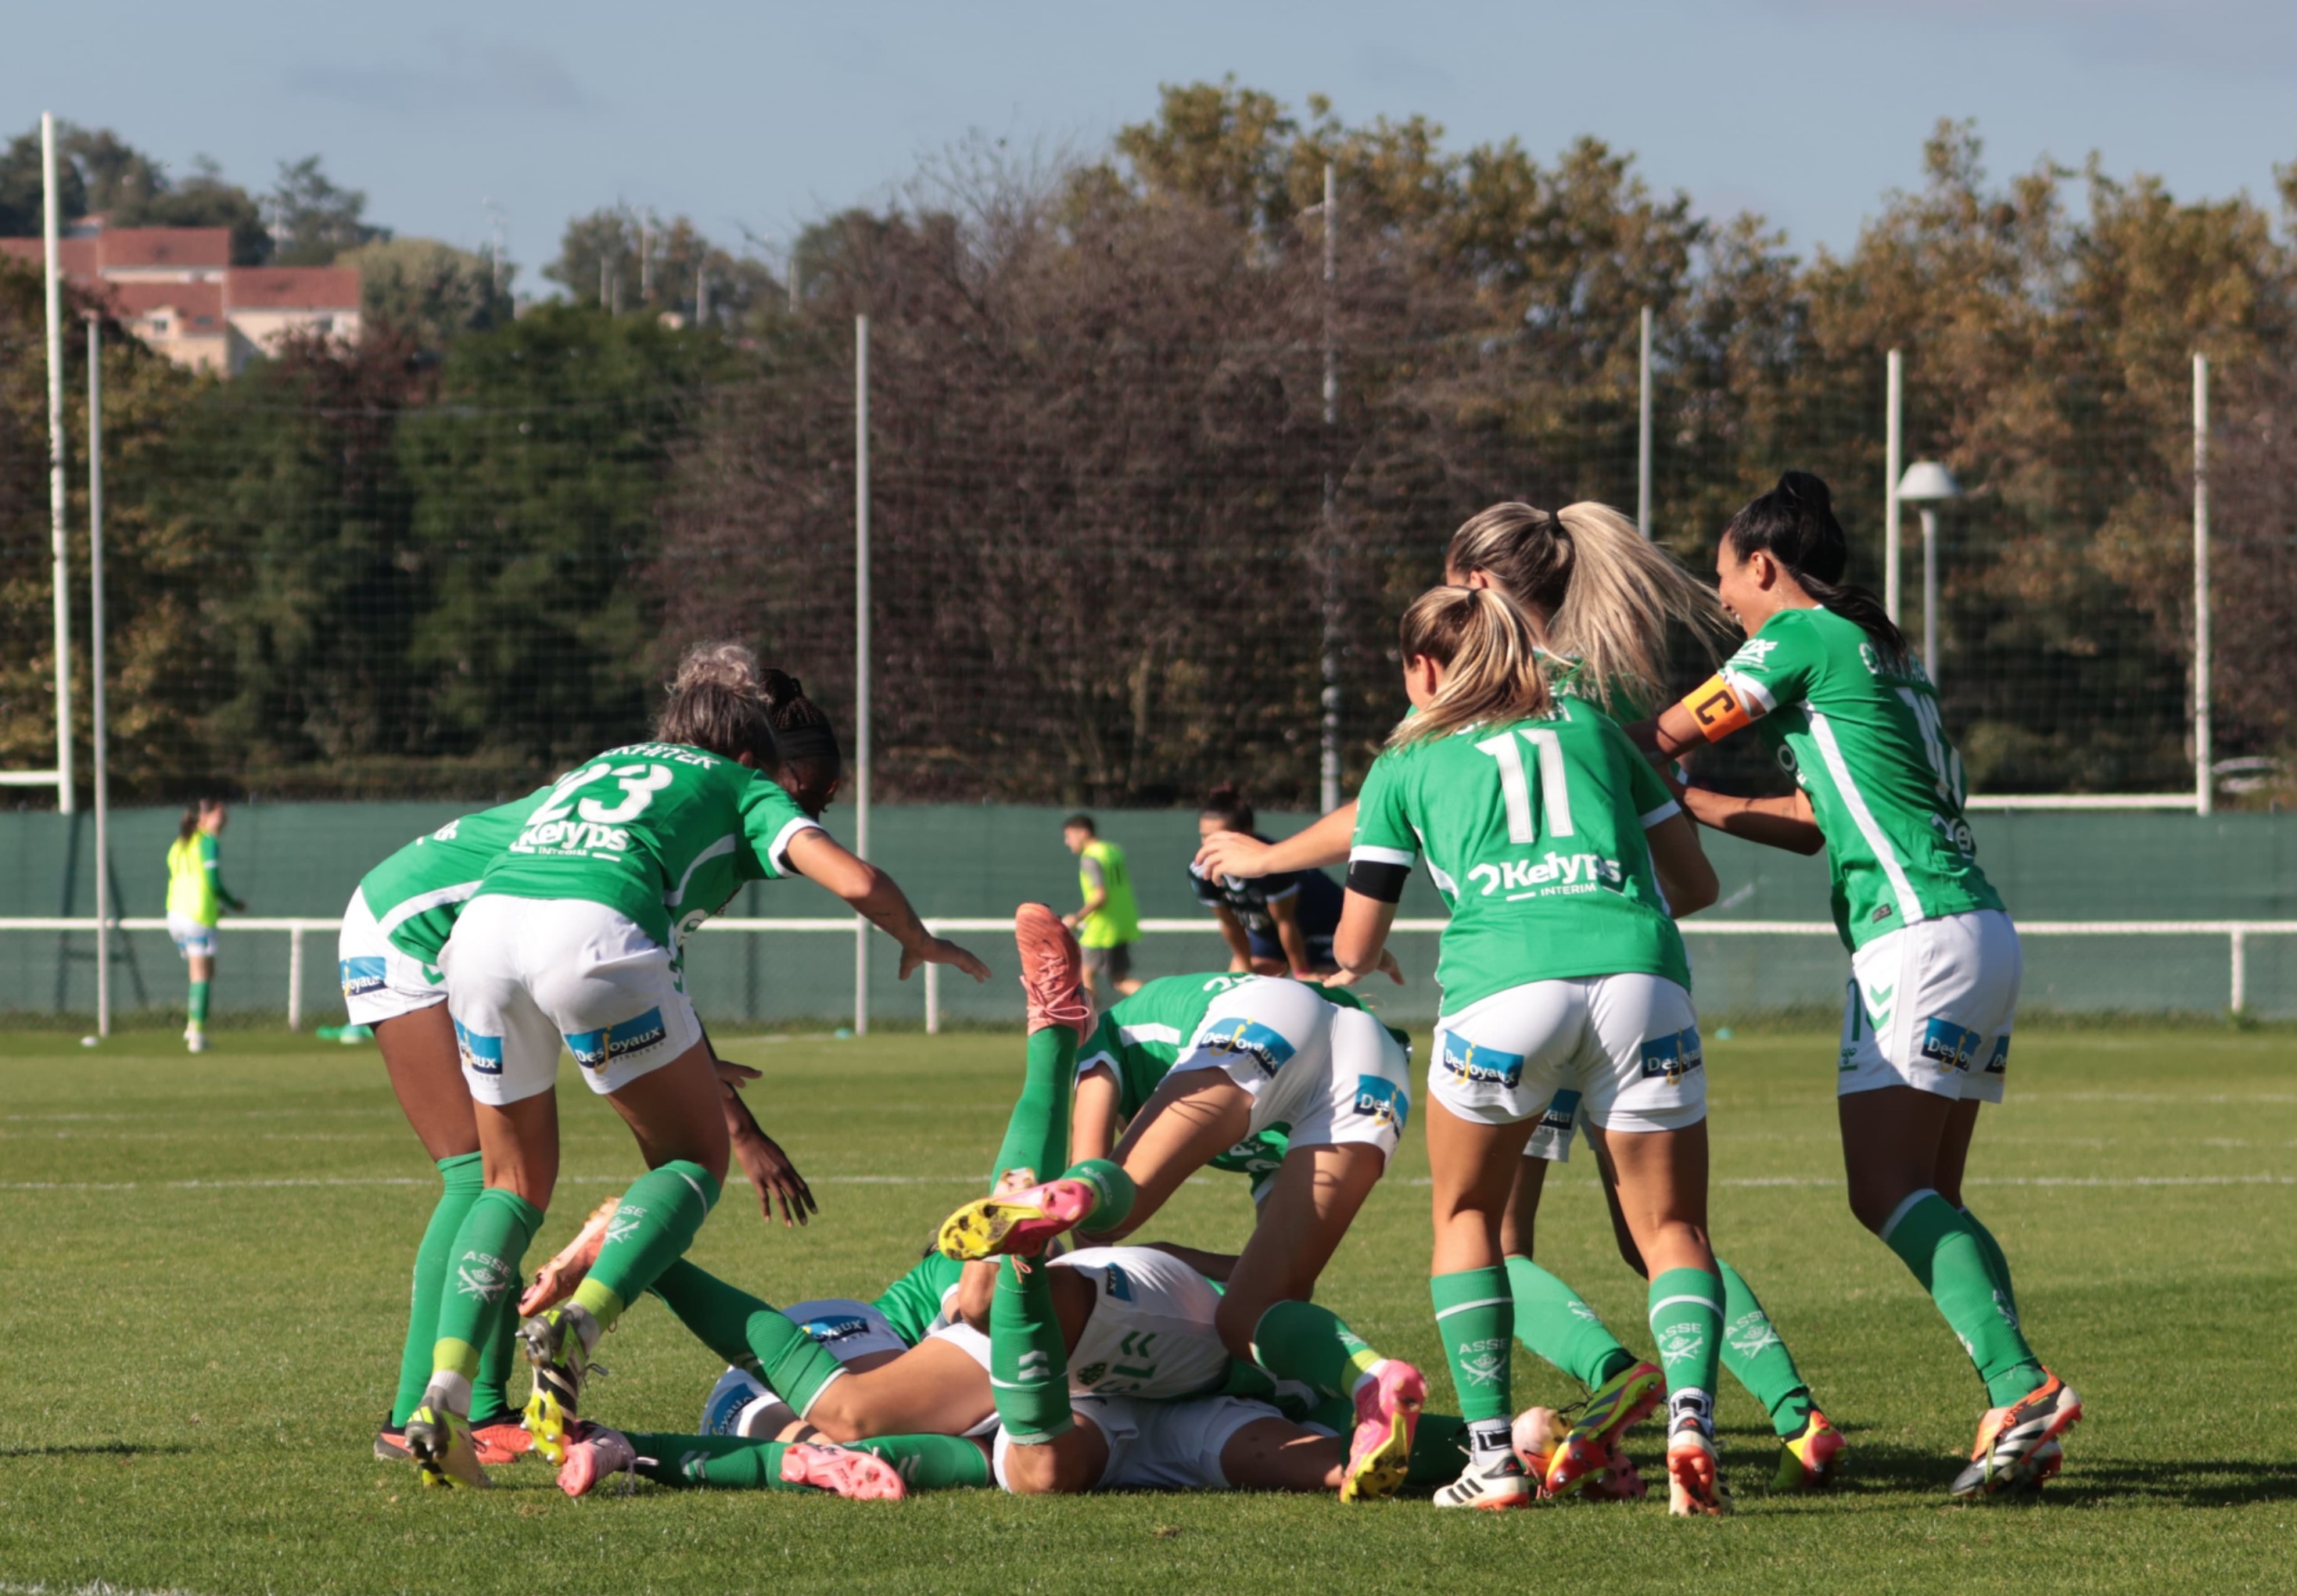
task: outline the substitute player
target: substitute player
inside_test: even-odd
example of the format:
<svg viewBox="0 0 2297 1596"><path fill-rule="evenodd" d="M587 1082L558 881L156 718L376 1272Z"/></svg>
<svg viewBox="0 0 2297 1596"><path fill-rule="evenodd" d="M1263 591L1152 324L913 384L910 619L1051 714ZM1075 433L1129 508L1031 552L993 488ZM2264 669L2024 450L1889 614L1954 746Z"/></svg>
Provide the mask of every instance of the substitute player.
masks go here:
<svg viewBox="0 0 2297 1596"><path fill-rule="evenodd" d="M2002 1100L2022 964L2017 931L1976 860L1960 756L1944 733L1935 687L1873 594L1843 583L1848 546L1824 481L1792 471L1731 520L1717 547L1718 591L1749 639L1716 677L1636 733L1669 759L1756 725L1797 779L1790 797L1748 800L1690 787L1683 801L1699 822L1757 843L1829 857L1833 916L1852 962L1838 1069L1839 1115L1852 1210L1914 1273L1969 1353L1989 1394L1970 1463L1952 1485L1956 1496L2004 1491L2055 1468L2054 1440L2081 1417L2080 1396L2040 1362L2022 1334L2007 1261L1993 1236L1961 1200L1961 1181L1980 1103Z"/></svg>
<svg viewBox="0 0 2297 1596"><path fill-rule="evenodd" d="M555 1090L559 1047L571 1049L586 1082L630 1123L652 1171L630 1188L595 1265L571 1302L525 1321L520 1331L535 1378L527 1426L546 1454L554 1456L576 1411L590 1351L622 1311L687 1246L715 1202L730 1154L720 1079L677 967L682 940L747 881L801 875L846 901L899 942L904 978L922 961L949 963L985 980L979 959L927 932L896 883L841 848L769 774L779 760L768 703L752 683L727 679L722 658L698 649L672 687L651 741L612 750L561 777L483 875L440 956L465 1079L473 1098L487 1180L452 1244L457 1267L483 1283L445 1302L425 1399L404 1434L428 1480L484 1481L468 1443L471 1385L493 1315L498 1314L556 1182L558 1143Z"/></svg>
<svg viewBox="0 0 2297 1596"><path fill-rule="evenodd" d="M229 818L222 799L201 798L187 805L166 858L169 879L166 904L168 929L186 963L188 975L186 1045L189 1053L204 1052L208 1046L205 1030L219 938L218 929L222 911L244 912L245 905L224 885L219 874L219 839Z"/></svg>
<svg viewBox="0 0 2297 1596"><path fill-rule="evenodd" d="M1519 1508L1534 1494L1509 1437L1513 1303L1501 1251L1501 1222L1528 1137L1560 1089L1579 1089L1597 1154L1651 1271L1651 1323L1668 1385L1670 1507L1676 1513L1717 1513L1725 1508L1711 1427L1724 1292L1706 1237L1707 1154L1702 1058L1681 939L1672 917L1713 901L1716 879L1676 802L1615 723L1581 703L1552 697L1539 669L1536 632L1515 603L1494 590L1443 588L1424 595L1404 613L1398 638L1412 713L1396 727L1360 794L1346 910L1334 950L1344 968L1361 974L1375 968L1411 868L1422 855L1452 909L1438 962L1445 1002L1429 1067L1428 1123L1436 1234L1431 1288L1439 1331L1470 1426L1471 1460L1459 1479L1437 1495L1439 1507Z"/></svg>
<svg viewBox="0 0 2297 1596"><path fill-rule="evenodd" d="M1097 984L1106 984L1112 999L1136 991L1142 983L1132 974L1132 958L1140 938L1139 913L1124 849L1098 836L1095 820L1088 814L1071 815L1063 824L1064 843L1079 860L1081 907L1063 920L1086 951L1086 964Z"/></svg>

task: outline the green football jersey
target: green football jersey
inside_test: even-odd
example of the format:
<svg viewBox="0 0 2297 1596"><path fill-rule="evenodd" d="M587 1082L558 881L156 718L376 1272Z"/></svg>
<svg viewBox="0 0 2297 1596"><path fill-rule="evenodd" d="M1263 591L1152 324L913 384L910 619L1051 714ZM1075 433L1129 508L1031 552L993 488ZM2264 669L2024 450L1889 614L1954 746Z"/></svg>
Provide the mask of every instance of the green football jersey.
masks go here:
<svg viewBox="0 0 2297 1596"><path fill-rule="evenodd" d="M873 1304L903 1340L914 1347L925 1338L941 1315L945 1294L959 1282L964 1266L960 1262L948 1258L936 1249L929 1250L917 1265L890 1286Z"/></svg>
<svg viewBox="0 0 2297 1596"><path fill-rule="evenodd" d="M781 878L788 873L786 848L798 834L819 827L777 782L735 761L685 745L644 742L609 751L562 777L523 819L516 835L487 869L477 894L589 901L614 909L675 954L686 935L751 880Z"/></svg>
<svg viewBox="0 0 2297 1596"><path fill-rule="evenodd" d="M490 810L463 816L397 851L362 878L358 890L386 938L399 950L435 972L439 958L463 906L476 892L486 868L516 837L522 819L551 788L545 787L526 797Z"/></svg>
<svg viewBox="0 0 2297 1596"><path fill-rule="evenodd" d="M1128 1121L1140 1113L1202 1024L1214 1000L1254 976L1223 972L1165 977L1151 981L1104 1012L1094 1032L1078 1050L1078 1073L1107 1064L1119 1083L1119 1115ZM1288 1127L1271 1126L1213 1158L1210 1167L1247 1174L1256 1186L1280 1165L1288 1151ZM1337 1006L1363 1010L1364 1006L1351 990L1337 987L1319 990L1319 995ZM1405 1032L1387 1025L1388 1032L1410 1053L1410 1040Z"/></svg>
<svg viewBox="0 0 2297 1596"><path fill-rule="evenodd" d="M1718 674L1738 712L1721 709L1705 687L1684 704L1712 736L1754 720L1807 794L1827 846L1834 921L1849 949L1925 918L2005 907L1976 862L1974 839L1964 813L1964 781L1961 759L1943 731L1936 692L1919 660L1886 661L1859 625L1821 607L1779 611L1725 662Z"/></svg>
<svg viewBox="0 0 2297 1596"><path fill-rule="evenodd" d="M1615 722L1584 703L1558 696L1550 713L1503 727L1482 725L1383 752L1361 790L1350 859L1350 887L1394 902L1411 867L1422 856L1452 914L1441 942L1437 975L1446 1014L1510 988L1544 980L1642 972L1691 984L1684 948L1656 879L1643 832L1680 811L1663 783Z"/></svg>

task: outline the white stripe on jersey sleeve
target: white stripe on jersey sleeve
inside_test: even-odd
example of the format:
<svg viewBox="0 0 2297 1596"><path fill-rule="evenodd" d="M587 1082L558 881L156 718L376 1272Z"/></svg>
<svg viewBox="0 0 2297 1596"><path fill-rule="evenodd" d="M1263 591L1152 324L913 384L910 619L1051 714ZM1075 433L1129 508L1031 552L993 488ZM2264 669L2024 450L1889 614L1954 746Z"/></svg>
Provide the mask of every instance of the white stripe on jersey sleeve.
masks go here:
<svg viewBox="0 0 2297 1596"><path fill-rule="evenodd" d="M816 820L802 815L790 820L777 835L768 852L769 861L779 875L787 876L790 872L786 851L796 836L806 830L822 829Z"/></svg>
<svg viewBox="0 0 2297 1596"><path fill-rule="evenodd" d="M1803 707L1813 736L1832 777L1862 836L1881 864L1896 898L1903 925L1914 925L1926 917L1902 865L1852 777L1829 720L1807 703Z"/></svg>
<svg viewBox="0 0 2297 1596"><path fill-rule="evenodd" d="M1182 1041L1181 1034L1176 1027L1157 1023L1144 1023L1132 1025L1119 1025L1120 1039L1128 1045L1137 1043L1178 1045Z"/></svg>
<svg viewBox="0 0 2297 1596"><path fill-rule="evenodd" d="M1755 705L1758 715L1770 714L1776 707L1774 697L1764 685L1751 677L1731 670L1726 666L1719 673L1727 686Z"/></svg>
<svg viewBox="0 0 2297 1596"><path fill-rule="evenodd" d="M1408 869L1416 865L1418 857L1412 851L1367 844L1356 844L1350 849L1349 862L1363 861L1396 866Z"/></svg>

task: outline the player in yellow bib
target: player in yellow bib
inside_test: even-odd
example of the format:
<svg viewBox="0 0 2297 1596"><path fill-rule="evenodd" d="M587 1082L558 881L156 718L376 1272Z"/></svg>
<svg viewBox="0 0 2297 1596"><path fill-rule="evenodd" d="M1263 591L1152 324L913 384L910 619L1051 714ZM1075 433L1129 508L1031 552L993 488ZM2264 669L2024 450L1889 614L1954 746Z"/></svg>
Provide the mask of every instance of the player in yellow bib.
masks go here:
<svg viewBox="0 0 2297 1596"><path fill-rule="evenodd" d="M218 840L228 820L226 806L221 799L202 798L186 806L177 837L166 854L169 880L166 905L168 928L188 966L187 1022L185 1037L188 1050L196 1054L208 1049L205 1029L218 942L218 926L223 911L244 912L245 905L223 884L219 873Z"/></svg>
<svg viewBox="0 0 2297 1596"><path fill-rule="evenodd" d="M1081 813L1069 816L1063 827L1064 842L1079 859L1082 908L1064 918L1084 951L1088 978L1098 987L1106 983L1114 998L1138 992L1142 983L1132 975L1132 954L1140 936L1139 915L1125 852L1116 843L1099 838L1092 817Z"/></svg>

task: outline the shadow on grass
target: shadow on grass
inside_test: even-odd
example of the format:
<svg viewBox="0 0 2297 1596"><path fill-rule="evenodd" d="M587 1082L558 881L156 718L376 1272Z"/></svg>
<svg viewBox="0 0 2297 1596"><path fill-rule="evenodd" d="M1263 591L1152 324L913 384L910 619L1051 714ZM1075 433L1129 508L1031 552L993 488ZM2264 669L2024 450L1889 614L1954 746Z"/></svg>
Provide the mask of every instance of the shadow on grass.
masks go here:
<svg viewBox="0 0 2297 1596"><path fill-rule="evenodd" d="M2065 1471L2045 1486L2039 1501L2062 1506L2104 1506L2130 1501L2196 1508L2229 1507L2297 1498L2297 1463L2186 1459L2145 1460L2087 1455L2076 1447L2070 1452ZM1950 1454L1889 1444L1853 1433L1843 1473L1827 1494L1850 1496L1902 1493L1934 1497L1947 1506L1949 1488L1965 1460ZM1761 1432L1749 1428L1741 1452L1758 1444ZM2034 1497L2003 1499L1997 1505L2032 1505Z"/></svg>
<svg viewBox="0 0 2297 1596"><path fill-rule="evenodd" d="M50 1457L99 1456L133 1457L149 1455L187 1454L195 1449L184 1444L138 1444L121 1441L43 1445L0 1445L0 1459Z"/></svg>

